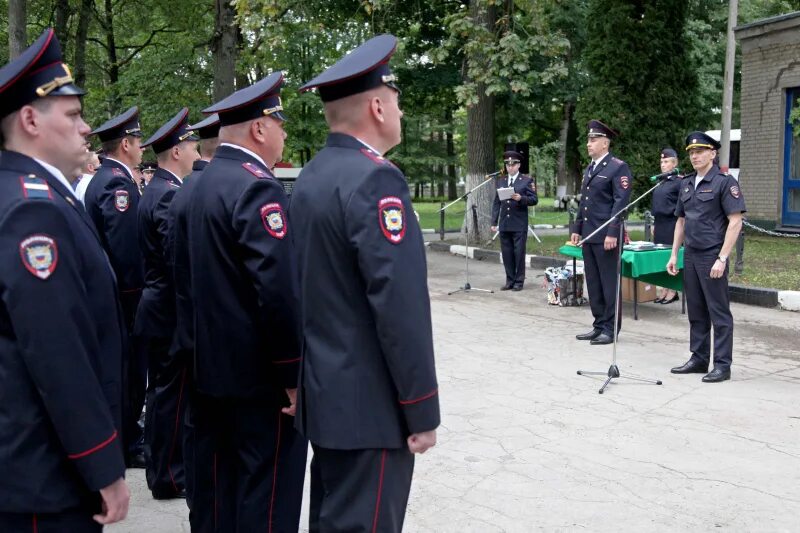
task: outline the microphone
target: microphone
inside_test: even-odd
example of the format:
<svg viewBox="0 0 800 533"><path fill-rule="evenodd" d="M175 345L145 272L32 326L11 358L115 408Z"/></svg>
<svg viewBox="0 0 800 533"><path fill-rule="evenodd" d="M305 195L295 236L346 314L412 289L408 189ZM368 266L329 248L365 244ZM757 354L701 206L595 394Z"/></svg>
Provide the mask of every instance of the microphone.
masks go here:
<svg viewBox="0 0 800 533"><path fill-rule="evenodd" d="M649 179L652 184L667 177L679 174L680 170L677 167L669 171L651 176Z"/></svg>
<svg viewBox="0 0 800 533"><path fill-rule="evenodd" d="M490 174L488 174L485 176L486 178L493 177L499 175L504 174L504 172L505 171L501 170Z"/></svg>

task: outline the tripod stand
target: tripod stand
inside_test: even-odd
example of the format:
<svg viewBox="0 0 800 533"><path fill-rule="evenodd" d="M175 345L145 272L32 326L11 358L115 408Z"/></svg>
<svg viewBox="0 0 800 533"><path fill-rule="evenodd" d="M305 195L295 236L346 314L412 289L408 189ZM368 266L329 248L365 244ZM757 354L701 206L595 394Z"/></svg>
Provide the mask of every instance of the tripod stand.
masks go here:
<svg viewBox="0 0 800 533"><path fill-rule="evenodd" d="M624 225L621 219L619 226L616 283L612 362L607 371L588 371L578 370L576 374L584 376L599 376L604 375L608 377L599 390L599 394L603 394L608 385L615 379L622 378L658 385L662 385L662 381L630 375L620 373L617 363L617 344L620 308L621 284L621 274L622 254L624 242ZM578 246L582 245L589 239L602 230L618 217L622 217L633 206L661 185L664 181L658 181L653 187L621 209L588 236L579 242Z"/></svg>
<svg viewBox="0 0 800 533"><path fill-rule="evenodd" d="M464 228L465 258L465 281L464 285L457 289L447 293L450 295L460 292L472 292L472 291L493 293L493 290L472 287L469 280L469 241L468 226L465 219ZM463 195L447 205L441 208L440 212L444 211L450 207L463 199L467 207L465 214L471 210L472 214L474 227L478 228L477 209L473 202L471 205L469 200L472 193L493 179L499 172L493 174L487 175L485 180L476 186L469 190Z"/></svg>

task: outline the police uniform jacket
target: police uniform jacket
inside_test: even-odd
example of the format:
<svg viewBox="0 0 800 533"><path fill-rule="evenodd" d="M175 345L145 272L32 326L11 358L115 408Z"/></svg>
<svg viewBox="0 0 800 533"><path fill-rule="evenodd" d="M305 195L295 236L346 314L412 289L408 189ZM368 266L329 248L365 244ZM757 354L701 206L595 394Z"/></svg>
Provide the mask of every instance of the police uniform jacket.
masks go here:
<svg viewBox="0 0 800 533"><path fill-rule="evenodd" d="M193 172L185 178L182 186L174 195L173 199L168 209L169 225L168 229L169 241L170 266L174 283L176 307L176 326L172 347L172 351L189 350L193 348L192 334L193 330L193 314L191 302L191 289L189 263L188 224L190 197L197 178L209 162L202 160L196 160L193 164Z"/></svg>
<svg viewBox="0 0 800 533"><path fill-rule="evenodd" d="M681 185L682 176L668 176L660 186L653 191L652 202L652 213L654 217L675 218L675 210Z"/></svg>
<svg viewBox="0 0 800 533"><path fill-rule="evenodd" d="M195 323L195 360L196 386L201 393L218 397L250 397L267 394L285 400L284 388L296 388L300 353L298 321L297 278L291 233L292 223L286 219L287 198L282 186L262 163L242 150L229 145L221 145L201 175L195 177L189 210L189 259Z"/></svg>
<svg viewBox="0 0 800 533"><path fill-rule="evenodd" d="M0 276L0 479L0 512L58 512L82 505L97 505L96 491L124 476L124 462L118 433L121 417L121 365L123 350L123 325L114 277L91 220L68 188L32 159L13 151L0 152Z"/></svg>
<svg viewBox="0 0 800 533"><path fill-rule="evenodd" d="M499 196L495 193L492 209L492 221L498 225L499 231L527 232L528 226L528 206L535 206L538 202L538 198L532 178L526 175L518 174L513 183L514 192L522 195L520 200L511 199L500 201ZM496 187L507 187L510 177L497 180Z"/></svg>
<svg viewBox="0 0 800 533"><path fill-rule="evenodd" d="M615 157L609 153L589 172L591 165L585 170L581 190L581 200L573 231L585 238L593 232L629 202L632 186L632 175L627 163ZM616 219L606 227L606 231L602 231L586 242L594 244L603 243L606 236L618 238L620 220Z"/></svg>
<svg viewBox="0 0 800 533"><path fill-rule="evenodd" d="M147 186L139 204L138 220L139 230L139 241L145 263L145 286L136 316L135 334L156 338L171 338L174 332L175 322L175 298L171 272L169 268L168 223L168 212L169 206L176 192L181 186L180 180L167 170L158 168Z"/></svg>
<svg viewBox="0 0 800 533"><path fill-rule="evenodd" d="M144 269L142 255L138 243L138 222L137 218L140 193L136 183L122 164L106 157L88 185L84 198L86 210L93 221L117 277L120 292L130 292L142 290L143 285Z"/></svg>
<svg viewBox="0 0 800 533"><path fill-rule="evenodd" d="M679 199L675 211L676 216L685 217L684 242L687 251L717 253L722 246L729 222L728 215L746 212L745 202L737 180L733 177L722 172L715 164L695 188L696 171L682 179Z"/></svg>
<svg viewBox="0 0 800 533"><path fill-rule="evenodd" d="M426 261L422 233L414 215L406 180L399 169L351 136L331 132L325 148L304 167L293 189L290 217L297 246L301 279L303 354L296 423L299 430L316 445L334 449L404 448L408 434L436 429L440 420L437 382L435 373Z"/></svg>

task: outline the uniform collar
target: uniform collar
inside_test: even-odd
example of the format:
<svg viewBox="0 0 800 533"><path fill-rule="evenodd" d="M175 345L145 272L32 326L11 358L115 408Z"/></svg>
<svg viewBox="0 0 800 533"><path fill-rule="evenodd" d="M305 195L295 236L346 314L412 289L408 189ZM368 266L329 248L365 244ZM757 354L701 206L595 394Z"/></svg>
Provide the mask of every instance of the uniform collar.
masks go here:
<svg viewBox="0 0 800 533"><path fill-rule="evenodd" d="M271 171L262 158L252 151L239 145L227 142L222 142L219 146L226 146L234 149L239 150L249 155L258 161L265 168Z"/></svg>
<svg viewBox="0 0 800 533"><path fill-rule="evenodd" d="M510 180L516 180L520 175L520 173L518 171L517 173L513 175L509 175L508 178Z"/></svg>
<svg viewBox="0 0 800 533"><path fill-rule="evenodd" d="M593 160L595 168L596 169L603 160L610 155L610 152L606 152L605 154L598 159L597 160Z"/></svg>
<svg viewBox="0 0 800 533"><path fill-rule="evenodd" d="M122 168L127 174L130 179L133 175L131 169L125 164L120 161L108 156L104 157L103 165L107 161L110 163L114 163ZM114 166L113 164L108 166Z"/></svg>
<svg viewBox="0 0 800 533"><path fill-rule="evenodd" d="M32 158L40 165L52 175L63 185L70 191L74 191L73 186L69 182L61 171L55 167L44 161L37 158Z"/></svg>
<svg viewBox="0 0 800 533"><path fill-rule="evenodd" d="M364 141L356 137L354 138L357 140L367 148L371 151L380 156L384 155L383 154L373 147Z"/></svg>
<svg viewBox="0 0 800 533"><path fill-rule="evenodd" d="M348 134L335 132L330 132L326 140L326 146L331 147L348 148L358 150L362 149L366 145L356 138Z"/></svg>

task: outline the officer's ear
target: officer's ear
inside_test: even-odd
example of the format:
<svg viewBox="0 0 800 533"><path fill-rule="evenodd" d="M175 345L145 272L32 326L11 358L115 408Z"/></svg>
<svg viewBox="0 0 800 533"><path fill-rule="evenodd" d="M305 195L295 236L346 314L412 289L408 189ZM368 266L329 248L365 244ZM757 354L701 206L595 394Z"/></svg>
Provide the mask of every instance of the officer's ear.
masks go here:
<svg viewBox="0 0 800 533"><path fill-rule="evenodd" d="M385 122L384 110L383 103L379 95L373 94L369 99L369 107L370 115L376 120L381 123Z"/></svg>

